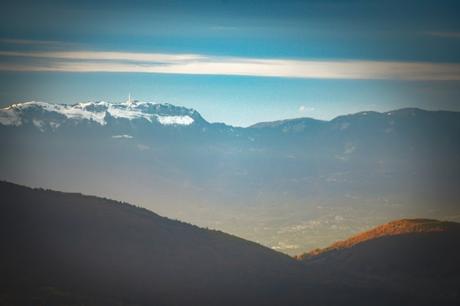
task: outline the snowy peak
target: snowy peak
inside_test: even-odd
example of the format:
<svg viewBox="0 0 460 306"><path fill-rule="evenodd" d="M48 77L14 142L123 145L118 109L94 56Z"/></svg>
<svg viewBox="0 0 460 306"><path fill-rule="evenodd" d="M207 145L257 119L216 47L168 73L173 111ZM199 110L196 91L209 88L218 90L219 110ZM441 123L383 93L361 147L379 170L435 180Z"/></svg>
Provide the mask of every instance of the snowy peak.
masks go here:
<svg viewBox="0 0 460 306"><path fill-rule="evenodd" d="M33 101L24 103L14 104L6 108L0 109L0 124L7 126L20 126L24 124L31 123L39 128L46 126L56 128L68 121L73 121L74 123L85 122L89 122L101 125L106 125L109 119L114 119L134 121L139 121L154 124L173 126L188 126L197 122L206 122L195 110L168 104L161 104L148 102L130 101L122 103L111 103L102 101L94 102L87 102L70 105L66 104L57 104Z"/></svg>

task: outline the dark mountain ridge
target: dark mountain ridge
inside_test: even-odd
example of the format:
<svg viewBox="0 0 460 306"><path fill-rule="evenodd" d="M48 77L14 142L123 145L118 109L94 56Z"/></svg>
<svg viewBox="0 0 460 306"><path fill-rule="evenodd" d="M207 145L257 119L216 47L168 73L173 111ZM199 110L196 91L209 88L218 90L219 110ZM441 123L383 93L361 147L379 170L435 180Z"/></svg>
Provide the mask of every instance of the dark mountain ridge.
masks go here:
<svg viewBox="0 0 460 306"><path fill-rule="evenodd" d="M54 298L63 303L77 304L73 298L78 295L87 303L111 305L111 301L124 301L128 304L144 303L162 305L196 303L221 305L248 304L280 304L279 293L286 299L296 296L290 287L297 284L302 270L298 262L287 256L246 240L217 231L208 230L162 217L147 210L124 203L78 194L71 194L39 189L32 189L0 181L0 193L2 197L0 220L0 238L2 249L0 256L1 284L0 304L31 305L30 295L21 296L25 291L45 303L52 303ZM72 299L66 300L66 292L71 292ZM97 300L84 300L89 296Z"/></svg>

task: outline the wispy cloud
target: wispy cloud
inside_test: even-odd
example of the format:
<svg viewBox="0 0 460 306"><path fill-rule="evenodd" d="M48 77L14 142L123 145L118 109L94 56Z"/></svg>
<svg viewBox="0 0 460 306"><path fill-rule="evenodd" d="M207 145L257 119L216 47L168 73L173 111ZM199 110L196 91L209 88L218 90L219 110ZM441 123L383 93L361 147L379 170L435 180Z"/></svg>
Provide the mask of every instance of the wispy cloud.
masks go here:
<svg viewBox="0 0 460 306"><path fill-rule="evenodd" d="M79 51L33 51L29 52L9 51L0 51L0 57L8 58L0 63L0 70L7 71L45 71L68 72L107 72L130 73L155 73L205 75L229 75L267 77L298 78L329 79L372 79L417 80L460 80L460 64L453 63L380 61L360 60L304 60L253 58L213 56L194 54L137 53L129 52ZM27 63L23 63L17 58L28 58ZM17 60L8 60L12 58Z"/></svg>
<svg viewBox="0 0 460 306"><path fill-rule="evenodd" d="M39 50L39 49L54 50L71 50L77 48L81 48L84 46L78 43L72 42L59 41L49 40L38 40L20 39L2 38L0 41L0 45L6 45L24 48L33 48Z"/></svg>
<svg viewBox="0 0 460 306"><path fill-rule="evenodd" d="M63 44L63 43L58 41L42 40L36 40L16 39L8 39L4 38L6 39L0 39L0 43L10 44L17 45L50 45Z"/></svg>
<svg viewBox="0 0 460 306"><path fill-rule="evenodd" d="M62 59L73 60L93 60L116 61L155 63L163 63L182 62L198 60L202 60L206 58L204 56L192 54L175 54L151 53L114 52L90 51L40 51L28 52L6 51L0 51L0 56L20 57L39 58L44 58L62 60Z"/></svg>
<svg viewBox="0 0 460 306"><path fill-rule="evenodd" d="M434 31L430 32L426 32L427 35L439 37L448 38L460 38L460 32L439 32Z"/></svg>

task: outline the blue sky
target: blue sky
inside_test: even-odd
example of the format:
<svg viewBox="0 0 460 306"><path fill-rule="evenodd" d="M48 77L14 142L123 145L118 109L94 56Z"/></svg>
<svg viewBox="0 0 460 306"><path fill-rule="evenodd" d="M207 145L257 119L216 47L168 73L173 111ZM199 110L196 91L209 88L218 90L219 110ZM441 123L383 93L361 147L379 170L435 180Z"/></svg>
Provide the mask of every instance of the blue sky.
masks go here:
<svg viewBox="0 0 460 306"><path fill-rule="evenodd" d="M460 4L456 1L121 1L46 1L6 1L0 15L0 106L22 101L40 100L58 103L73 103L85 100L122 101L130 92L136 99L177 104L195 108L208 120L244 126L263 121L305 116L329 120L337 115L366 110L384 111L403 107L460 110Z"/></svg>

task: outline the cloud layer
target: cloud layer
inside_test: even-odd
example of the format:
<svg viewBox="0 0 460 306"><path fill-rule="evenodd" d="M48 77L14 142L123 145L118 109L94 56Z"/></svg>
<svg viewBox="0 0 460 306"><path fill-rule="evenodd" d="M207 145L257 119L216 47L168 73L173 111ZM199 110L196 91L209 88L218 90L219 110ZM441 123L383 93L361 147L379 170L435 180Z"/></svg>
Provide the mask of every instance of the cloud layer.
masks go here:
<svg viewBox="0 0 460 306"><path fill-rule="evenodd" d="M331 79L366 79L411 80L460 80L460 64L454 63L380 61L364 60L305 60L254 58L214 56L195 54L136 53L130 52L80 51L34 51L30 52L18 51L0 51L0 71L49 72L78 72L151 73L205 75L225 75L292 78Z"/></svg>

